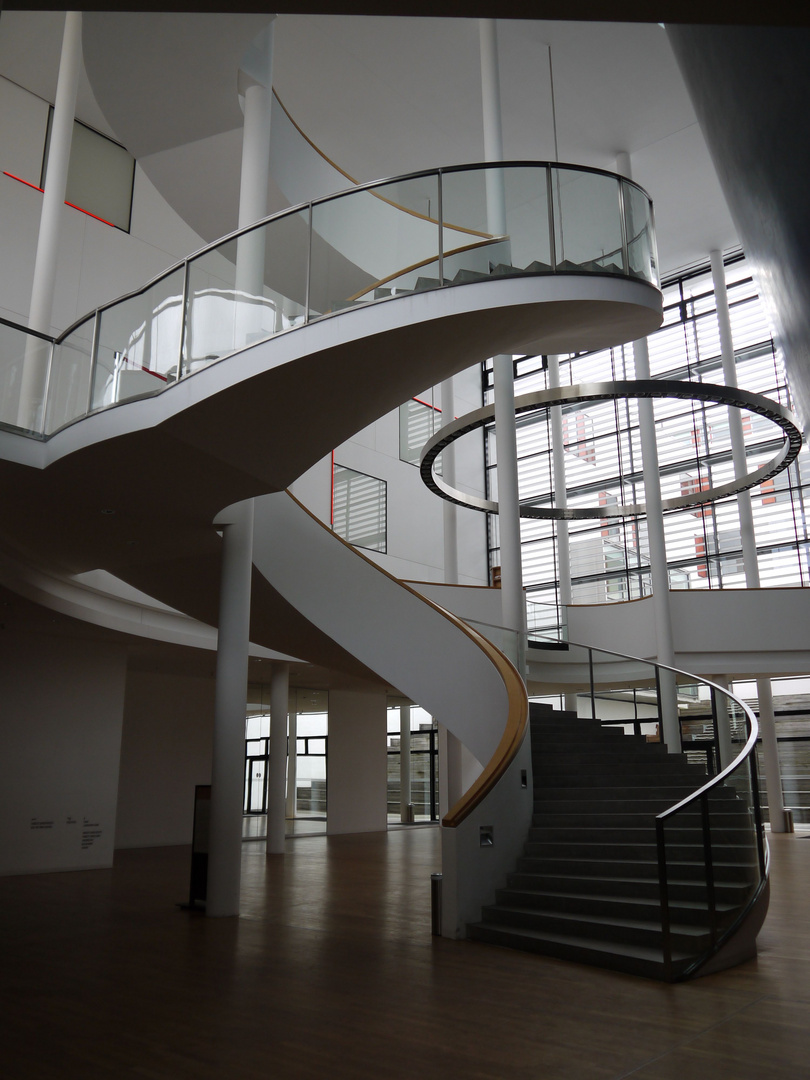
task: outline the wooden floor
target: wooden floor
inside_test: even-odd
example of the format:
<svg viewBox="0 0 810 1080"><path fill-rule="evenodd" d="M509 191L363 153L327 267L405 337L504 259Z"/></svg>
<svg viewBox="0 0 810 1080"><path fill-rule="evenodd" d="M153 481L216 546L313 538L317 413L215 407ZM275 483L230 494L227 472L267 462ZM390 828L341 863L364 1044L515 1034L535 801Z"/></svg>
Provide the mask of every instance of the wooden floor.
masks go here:
<svg viewBox="0 0 810 1080"><path fill-rule="evenodd" d="M810 836L773 837L772 909L760 938L760 957L737 969L674 987L475 943L434 939L429 934L429 875L438 865L437 830L420 828L347 838L304 837L287 841L288 855L266 858L257 843L244 844L242 918L218 920L183 913L174 904L187 893L188 848L120 852L113 870L0 879L0 1075L6 1080L115 1077L166 1080L221 1078L392 1078L456 1080L634 1078L641 1080L781 1080L810 1077Z"/></svg>

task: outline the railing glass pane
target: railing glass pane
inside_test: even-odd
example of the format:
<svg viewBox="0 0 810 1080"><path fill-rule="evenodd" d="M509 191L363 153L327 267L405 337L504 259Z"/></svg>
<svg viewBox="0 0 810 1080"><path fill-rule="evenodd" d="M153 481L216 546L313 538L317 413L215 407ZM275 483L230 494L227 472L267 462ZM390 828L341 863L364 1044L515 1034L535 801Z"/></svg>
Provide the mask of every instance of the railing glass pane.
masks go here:
<svg viewBox="0 0 810 1080"><path fill-rule="evenodd" d="M188 308L182 373L189 374L224 356L283 331L300 325L305 321L307 263L309 242L307 209L284 216L216 247L189 261Z"/></svg>
<svg viewBox="0 0 810 1080"><path fill-rule="evenodd" d="M139 294L103 310L100 315L96 364L94 373L92 409L98 409L126 400L157 392L176 379L182 327L183 270L180 266Z"/></svg>
<svg viewBox="0 0 810 1080"><path fill-rule="evenodd" d="M648 197L636 186L623 181L622 186L624 201L629 267L629 274L658 285L657 260L655 250L655 241L652 224L652 209Z"/></svg>
<svg viewBox="0 0 810 1080"><path fill-rule="evenodd" d="M556 263L556 271L626 273L622 249L622 236L618 178L564 168L551 169Z"/></svg>
<svg viewBox="0 0 810 1080"><path fill-rule="evenodd" d="M0 324L0 423L28 432L40 433L42 425L42 402L46 383L51 350L51 343L26 333L24 329ZM27 369L28 378L23 377Z"/></svg>
<svg viewBox="0 0 810 1080"><path fill-rule="evenodd" d="M92 351L95 316L87 319L73 329L71 333L55 346L52 370L49 384L45 426L45 434L49 434L87 413L92 365Z"/></svg>
<svg viewBox="0 0 810 1080"><path fill-rule="evenodd" d="M434 174L383 185L313 205L310 295L310 313L312 317L331 313L373 300L438 287L438 176Z"/></svg>
<svg viewBox="0 0 810 1080"><path fill-rule="evenodd" d="M519 273L551 273L551 265L547 173L546 167L514 167L451 171L444 173L442 179L444 278L450 284L460 284L488 277Z"/></svg>

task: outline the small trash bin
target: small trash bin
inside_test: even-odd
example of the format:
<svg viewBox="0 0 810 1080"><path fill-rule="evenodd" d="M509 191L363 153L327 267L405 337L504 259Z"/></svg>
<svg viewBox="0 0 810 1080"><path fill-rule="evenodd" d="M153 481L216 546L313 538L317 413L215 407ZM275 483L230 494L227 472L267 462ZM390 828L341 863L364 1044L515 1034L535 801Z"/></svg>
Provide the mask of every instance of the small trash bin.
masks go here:
<svg viewBox="0 0 810 1080"><path fill-rule="evenodd" d="M432 935L437 936L441 936L442 921L442 873L433 873L431 876L431 925Z"/></svg>
<svg viewBox="0 0 810 1080"><path fill-rule="evenodd" d="M784 811L785 832L789 833L794 833L794 820L793 809L787 808Z"/></svg>

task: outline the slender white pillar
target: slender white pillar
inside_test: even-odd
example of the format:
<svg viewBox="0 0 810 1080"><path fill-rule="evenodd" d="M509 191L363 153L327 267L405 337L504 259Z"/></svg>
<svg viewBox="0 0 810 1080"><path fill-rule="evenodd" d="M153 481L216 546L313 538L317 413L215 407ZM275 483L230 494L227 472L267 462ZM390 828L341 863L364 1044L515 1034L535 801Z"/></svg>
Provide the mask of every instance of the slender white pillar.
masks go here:
<svg viewBox="0 0 810 1080"><path fill-rule="evenodd" d="M444 581L448 584L457 584L459 580L458 551L457 505L443 499ZM452 422L455 417L454 384L452 377L441 383L442 426ZM442 451L441 459L444 480L452 487L456 487L456 471L455 446L452 444Z"/></svg>
<svg viewBox="0 0 810 1080"><path fill-rule="evenodd" d="M653 404L651 399L642 399L638 402L647 527L653 596L657 659L661 664L674 665L674 655L668 569ZM659 687L661 702L662 737L670 753L680 753L682 749L680 727L678 715L676 679L673 673L659 669ZM636 380L647 380L651 378L647 341L645 337L633 343ZM617 172L632 180L631 158L627 152L620 151L616 159Z"/></svg>
<svg viewBox="0 0 810 1080"><path fill-rule="evenodd" d="M719 694L717 700L717 720L718 748L720 767L724 768L729 765L734 758L735 752L732 740L731 719L726 700ZM732 680L728 676L720 675L713 675L710 679L728 693L730 689Z"/></svg>
<svg viewBox="0 0 810 1080"><path fill-rule="evenodd" d="M244 228L266 216L269 170L274 22L272 20L262 35L260 52L253 52L250 76L241 74L244 92L244 113L238 227ZM265 318L264 279L266 237L263 228L240 237L237 243L235 288L238 299L235 310L235 348L241 348L259 336L263 325L270 317ZM280 313L276 312L272 318L275 329Z"/></svg>
<svg viewBox="0 0 810 1080"><path fill-rule="evenodd" d="M408 808L411 802L411 707L403 704L400 708L400 811L401 821L406 823L409 819Z"/></svg>
<svg viewBox="0 0 810 1080"><path fill-rule="evenodd" d="M29 328L50 334L55 290L59 239L66 192L77 91L82 59L81 40L82 12L68 11L65 18L62 46L41 213L28 324ZM17 423L28 429L37 430L41 419L47 375L47 353L38 342L31 341L31 349L27 351L21 386Z"/></svg>
<svg viewBox="0 0 810 1080"><path fill-rule="evenodd" d="M550 411L552 446L552 457L555 506L560 509L567 509L567 494L564 443L561 406L555 406ZM557 534L557 552L559 587L559 599L562 607L572 604L572 590L570 560L569 526L567 520L558 520L556 524ZM560 387L559 356L548 355L548 385L550 389Z"/></svg>
<svg viewBox="0 0 810 1080"><path fill-rule="evenodd" d="M767 787L771 829L775 832L785 832L784 798L776 734L771 682L766 678L757 678L760 728ZM710 257L720 337L724 379L727 386L737 387L736 362L731 327L725 273L722 254L719 250L712 250ZM746 587L752 589L760 588L757 548L750 491L744 491L737 496ZM743 477L747 471L744 435L740 410L729 406L728 414L735 478Z"/></svg>
<svg viewBox="0 0 810 1080"><path fill-rule="evenodd" d="M499 538L501 563L502 623L519 634L516 658L521 671L526 622L525 599L523 588L514 394L513 361L510 355L498 355L493 359L499 517ZM482 90L484 150L485 161L503 161L503 147L496 21L492 19L479 19ZM503 175L500 170L488 170L486 191L487 197L488 231L494 235L503 235L506 231L506 220Z"/></svg>
<svg viewBox="0 0 810 1080"><path fill-rule="evenodd" d="M216 675L209 860L206 913L212 916L239 915L243 808L244 804L245 734L253 533L253 502L249 500L229 508L218 522L223 530L219 620Z"/></svg>
<svg viewBox="0 0 810 1080"><path fill-rule="evenodd" d="M270 695L270 728L268 774L268 803L266 854L283 854L286 828L286 795L285 790L287 770L288 716L289 690L289 664L284 662L273 662Z"/></svg>
<svg viewBox="0 0 810 1080"><path fill-rule="evenodd" d="M296 815L297 756L297 711L291 710L288 717L288 746L286 784L286 794L285 817L289 820L294 819Z"/></svg>

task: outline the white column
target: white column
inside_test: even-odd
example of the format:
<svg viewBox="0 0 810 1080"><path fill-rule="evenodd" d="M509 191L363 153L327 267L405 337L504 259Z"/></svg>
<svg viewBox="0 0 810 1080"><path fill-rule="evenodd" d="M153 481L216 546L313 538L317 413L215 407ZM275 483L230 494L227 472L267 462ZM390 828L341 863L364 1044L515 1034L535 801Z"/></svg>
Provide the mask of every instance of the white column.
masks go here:
<svg viewBox="0 0 810 1080"><path fill-rule="evenodd" d="M296 815L297 755L297 714L294 710L289 712L288 719L288 746L287 763L285 819L294 819Z"/></svg>
<svg viewBox="0 0 810 1080"><path fill-rule="evenodd" d="M721 769L729 765L733 759L735 755L732 739L731 719L726 699L721 695L717 695L717 724L719 760ZM713 675L710 679L728 693L731 686L731 677L720 675Z"/></svg>
<svg viewBox="0 0 810 1080"><path fill-rule="evenodd" d="M564 443L561 406L555 406L550 411L552 446L552 457L555 506L560 509L567 509L567 493L564 450ZM559 586L559 599L562 607L572 604L569 531L568 520L556 520L557 538L557 551ZM548 388L558 388L560 383L559 356L549 354L548 359Z"/></svg>
<svg viewBox="0 0 810 1080"><path fill-rule="evenodd" d="M443 500L444 581L448 584L457 584L459 579L458 556L457 506L447 500ZM452 377L441 383L442 426L451 423L455 417L454 386ZM441 457L443 478L451 487L456 487L455 446L452 444L443 450Z"/></svg>
<svg viewBox="0 0 810 1080"><path fill-rule="evenodd" d="M673 665L674 657L668 571L653 404L652 399L641 399L638 403L648 539L653 596L657 659L662 664ZM677 691L674 673L659 669L662 735L670 753L680 753L682 748L677 706ZM651 378L646 337L633 343L636 380L647 380ZM630 155L623 151L617 154L617 171L632 180Z"/></svg>
<svg viewBox="0 0 810 1080"><path fill-rule="evenodd" d="M284 839L286 832L287 730L287 712L289 705L289 664L281 662L272 664L272 675L270 681L270 729L269 760L267 764L267 847L267 855L279 855L284 853Z"/></svg>
<svg viewBox="0 0 810 1080"><path fill-rule="evenodd" d="M246 501L228 509L227 517L218 522L223 529L221 582L216 674L211 807L209 862L206 913L212 916L239 915L243 808L244 804L245 737L253 530L253 502Z"/></svg>
<svg viewBox="0 0 810 1080"><path fill-rule="evenodd" d="M737 387L736 361L733 343L722 252L715 250L710 253L713 284L716 302L724 379L726 386ZM756 542L750 491L743 491L737 497L746 584L747 588L760 588ZM741 412L737 407L727 407L735 477L745 476L747 472L745 444Z"/></svg>
<svg viewBox="0 0 810 1080"><path fill-rule="evenodd" d="M408 807L411 802L411 729L411 707L403 704L400 708L400 810L401 822L409 821Z"/></svg>
<svg viewBox="0 0 810 1080"><path fill-rule="evenodd" d="M82 20L81 12L67 11L65 18L61 56L42 204L29 317L29 328L50 334L55 289L60 228L65 199L78 83L82 59L81 42ZM34 430L39 427L47 374L47 353L33 340L31 350L27 352L21 387L18 417L19 426Z"/></svg>
<svg viewBox="0 0 810 1080"><path fill-rule="evenodd" d="M289 689L289 663L273 662L270 692L270 736L269 743L266 854L283 854L286 829L286 793Z"/></svg>
<svg viewBox="0 0 810 1080"><path fill-rule="evenodd" d="M493 359L499 517L499 536L501 559L502 620L505 626L519 633L518 666L521 671L526 617L522 570L513 368L511 355L498 355ZM492 19L479 19L479 28L481 59L484 147L486 161L503 161L503 148L496 22ZM502 173L498 170L490 170L487 176L488 231L496 236L506 233L506 220Z"/></svg>
<svg viewBox="0 0 810 1080"><path fill-rule="evenodd" d="M784 799L773 708L772 690L769 678L758 678L757 682L760 728L772 832L785 832ZM736 362L731 327L724 267L722 253L714 249L710 254L713 284L715 295L725 385L737 387ZM737 496L746 587L755 590L760 587L756 540L750 491L744 491ZM747 471L744 435L740 410L729 406L728 414L735 478L743 477Z"/></svg>
<svg viewBox="0 0 810 1080"><path fill-rule="evenodd" d="M244 111L238 227L244 228L266 216L269 175L270 133L272 105L273 21L264 31L262 54L254 59L250 76L242 75L244 86ZM260 334L264 317L263 302L266 235L261 228L237 239L235 290L239 299L235 311L235 348L241 348Z"/></svg>

